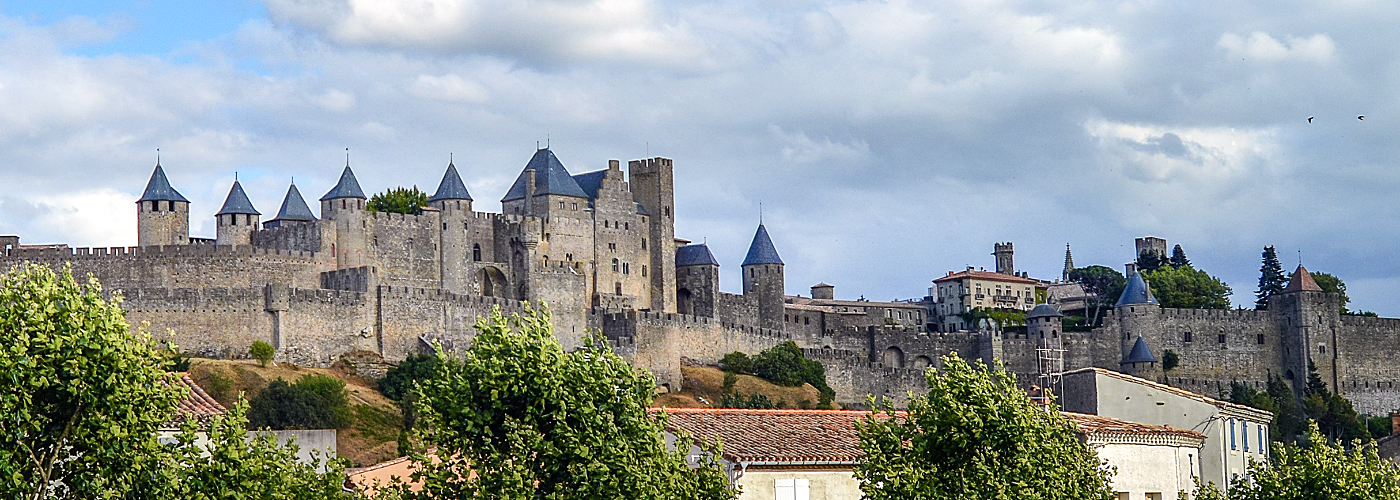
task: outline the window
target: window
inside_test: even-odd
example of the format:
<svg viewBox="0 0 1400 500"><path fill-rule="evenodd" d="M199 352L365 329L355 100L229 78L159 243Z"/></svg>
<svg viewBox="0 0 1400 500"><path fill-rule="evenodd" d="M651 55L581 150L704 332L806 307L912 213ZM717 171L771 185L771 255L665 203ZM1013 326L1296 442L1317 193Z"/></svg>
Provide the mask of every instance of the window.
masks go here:
<svg viewBox="0 0 1400 500"><path fill-rule="evenodd" d="M566 253L566 260L569 261L573 261L573 255L570 253Z"/></svg>
<svg viewBox="0 0 1400 500"><path fill-rule="evenodd" d="M621 296L622 294L622 284L619 282L615 282L615 294Z"/></svg>
<svg viewBox="0 0 1400 500"><path fill-rule="evenodd" d="M1226 335L1224 334L1219 334L1218 337L1218 343L1222 344L1226 343Z"/></svg>
<svg viewBox="0 0 1400 500"><path fill-rule="evenodd" d="M1257 427L1258 439L1259 447L1258 452L1262 454L1266 452L1268 442L1266 436L1266 430L1265 425L1261 424L1256 426Z"/></svg>
<svg viewBox="0 0 1400 500"><path fill-rule="evenodd" d="M1318 348L1320 354L1326 354L1326 349L1325 345L1319 345Z"/></svg>
<svg viewBox="0 0 1400 500"><path fill-rule="evenodd" d="M1263 334L1258 334L1257 337L1257 344L1261 345L1265 344L1265 335Z"/></svg>
<svg viewBox="0 0 1400 500"><path fill-rule="evenodd" d="M442 230L445 231L447 230L447 223L445 222L441 224L442 226Z"/></svg>
<svg viewBox="0 0 1400 500"><path fill-rule="evenodd" d="M612 271L614 272L618 272L620 267L619 265L619 261L617 258L613 258L615 259L612 259Z"/></svg>
<svg viewBox="0 0 1400 500"><path fill-rule="evenodd" d="M775 500L810 500L810 485L808 479L795 478L787 478L785 479L775 479L774 483L775 493Z"/></svg>
<svg viewBox="0 0 1400 500"><path fill-rule="evenodd" d="M168 201L168 205L169 211L173 212L176 211L176 202L172 200ZM1319 319L1319 323L1320 325L1320 321Z"/></svg>
<svg viewBox="0 0 1400 500"><path fill-rule="evenodd" d="M1241 431L1242 447L1245 452L1249 452L1248 427L1248 421L1241 421Z"/></svg>
<svg viewBox="0 0 1400 500"><path fill-rule="evenodd" d="M1193 333L1189 331L1188 331L1184 333L1184 342L1188 343L1193 341Z"/></svg>
<svg viewBox="0 0 1400 500"><path fill-rule="evenodd" d="M473 244L472 259L474 261L481 261L481 248L479 244Z"/></svg>
<svg viewBox="0 0 1400 500"><path fill-rule="evenodd" d="M646 238L642 238L641 243L641 248L645 250L646 248L647 250L647 242Z"/></svg>
<svg viewBox="0 0 1400 500"><path fill-rule="evenodd" d="M630 223L626 222L624 222L624 230L630 230Z"/></svg>
<svg viewBox="0 0 1400 500"><path fill-rule="evenodd" d="M1230 446L1231 450L1237 449L1236 436L1236 429L1234 423L1234 419L1230 419L1227 421L1227 425L1229 428L1230 442Z"/></svg>
<svg viewBox="0 0 1400 500"><path fill-rule="evenodd" d="M643 265L641 269L641 274L643 277L647 277L648 273L647 265Z"/></svg>
<svg viewBox="0 0 1400 500"><path fill-rule="evenodd" d="M610 251L615 251L616 249L616 243L614 242L609 242L608 245Z"/></svg>
<svg viewBox="0 0 1400 500"><path fill-rule="evenodd" d="M604 220L604 224L605 228L608 228L610 223L608 220Z"/></svg>
<svg viewBox="0 0 1400 500"><path fill-rule="evenodd" d="M803 325L810 324L809 318L807 317L803 317Z"/></svg>
<svg viewBox="0 0 1400 500"><path fill-rule="evenodd" d="M664 207L663 210L665 216L668 217L671 215L669 207Z"/></svg>
<svg viewBox="0 0 1400 500"><path fill-rule="evenodd" d="M1191 476L1193 478L1197 477L1194 459L1194 455L1188 453L1188 469Z"/></svg>
<svg viewBox="0 0 1400 500"><path fill-rule="evenodd" d="M563 201L559 201L559 208L560 210L564 210L565 208L565 202Z"/></svg>
<svg viewBox="0 0 1400 500"><path fill-rule="evenodd" d="M578 209L578 204L576 203L572 203L571 210L577 211Z"/></svg>
<svg viewBox="0 0 1400 500"><path fill-rule="evenodd" d="M622 270L623 274L630 274L630 268L629 263L622 263Z"/></svg>

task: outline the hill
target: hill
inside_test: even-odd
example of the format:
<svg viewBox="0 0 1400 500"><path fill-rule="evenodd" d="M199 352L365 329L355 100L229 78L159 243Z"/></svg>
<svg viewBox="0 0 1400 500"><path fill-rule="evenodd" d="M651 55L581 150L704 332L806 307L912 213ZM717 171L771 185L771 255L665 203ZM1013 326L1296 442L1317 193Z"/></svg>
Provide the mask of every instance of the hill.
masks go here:
<svg viewBox="0 0 1400 500"><path fill-rule="evenodd" d="M657 407L694 408L719 407L723 391L724 372L717 367L703 366L687 366L682 368L684 383L681 392L659 395L652 404ZM755 393L764 395L787 408L814 408L819 400L820 392L809 383L798 387L788 387L780 386L751 375L739 375L733 389L747 396Z"/></svg>

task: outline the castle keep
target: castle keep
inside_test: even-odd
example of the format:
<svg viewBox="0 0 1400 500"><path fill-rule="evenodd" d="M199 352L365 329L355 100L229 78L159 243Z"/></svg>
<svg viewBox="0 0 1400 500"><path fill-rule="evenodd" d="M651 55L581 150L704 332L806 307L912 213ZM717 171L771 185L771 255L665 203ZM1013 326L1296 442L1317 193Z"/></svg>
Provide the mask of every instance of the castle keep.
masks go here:
<svg viewBox="0 0 1400 500"><path fill-rule="evenodd" d="M137 247L71 248L66 245L21 245L17 236L0 236L0 256L6 267L28 260L57 267L70 262L75 273L96 275L109 291L122 290L129 322L168 336L186 352L209 357L241 357L254 340L270 342L281 360L319 367L343 358L391 363L439 347L451 352L468 346L476 319L497 306L507 313L521 311L523 301L546 301L553 314L556 333L565 348L577 348L588 330L602 332L617 352L654 373L661 388L680 389L683 364L710 364L733 350L752 354L790 339L824 365L839 403L863 403L868 393L902 402L907 392L924 388L923 370L953 351L969 359L1000 360L1025 383L1055 384L1053 373L1088 367L1113 369L1212 395L1236 380L1262 387L1271 373L1303 385L1310 360L1326 382L1373 415L1400 407L1400 320L1341 316L1336 296L1323 293L1301 268L1285 292L1273 298L1267 311L1178 310L1161 308L1137 273L1103 326L1090 332L1064 332L1056 309L1035 303L1035 281L1015 271L1010 243L996 245L997 273L987 273L987 293L1029 311L1024 332L940 320L954 305L975 302L978 282L940 279L935 295L915 303L836 299L833 285L813 285L809 297L787 295L783 261L767 228L760 222L742 264L742 294L720 292L719 264L707 246L676 238L672 159L609 161L606 168L574 175L546 148L535 151L501 201L502 213L479 213L455 165L449 163L428 205L415 215L368 211L366 196L348 163L313 213L297 185L290 185L276 214L266 221L236 181L216 217L215 239L189 237L190 202L172 186L158 163L136 205ZM1159 360L1167 348L1179 355L1181 365L1165 372Z"/></svg>

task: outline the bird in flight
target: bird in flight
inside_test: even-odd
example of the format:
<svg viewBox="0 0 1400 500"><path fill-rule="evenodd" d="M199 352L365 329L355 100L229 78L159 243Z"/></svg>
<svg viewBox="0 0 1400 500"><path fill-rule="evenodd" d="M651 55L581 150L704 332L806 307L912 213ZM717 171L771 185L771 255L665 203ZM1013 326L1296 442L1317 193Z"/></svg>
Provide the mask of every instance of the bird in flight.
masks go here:
<svg viewBox="0 0 1400 500"><path fill-rule="evenodd" d="M1360 115L1356 118L1359 120L1364 120L1364 115Z"/></svg>
<svg viewBox="0 0 1400 500"><path fill-rule="evenodd" d="M1314 119L1314 116L1310 116L1306 119L1308 123L1312 123Z"/></svg>

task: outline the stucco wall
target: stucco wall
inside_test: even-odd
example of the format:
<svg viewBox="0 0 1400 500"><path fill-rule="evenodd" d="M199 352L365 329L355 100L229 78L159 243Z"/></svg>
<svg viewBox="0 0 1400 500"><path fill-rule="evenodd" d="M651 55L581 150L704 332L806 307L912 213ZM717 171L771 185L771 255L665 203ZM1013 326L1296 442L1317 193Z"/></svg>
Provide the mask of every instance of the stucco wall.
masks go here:
<svg viewBox="0 0 1400 500"><path fill-rule="evenodd" d="M807 479L809 486L809 500L857 500L862 498L858 483L850 470L770 470L750 468L738 479L737 484L741 489L740 500L775 500L775 479Z"/></svg>

